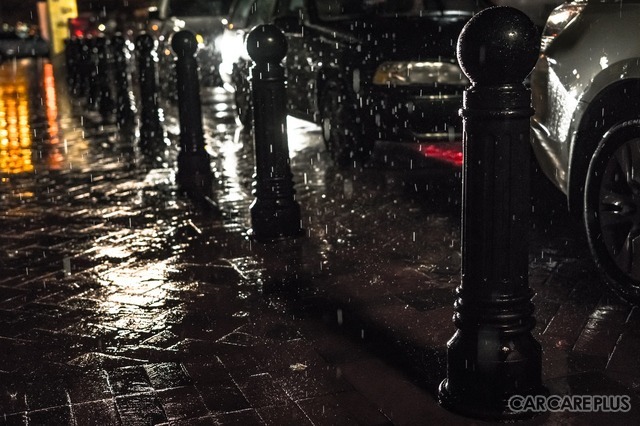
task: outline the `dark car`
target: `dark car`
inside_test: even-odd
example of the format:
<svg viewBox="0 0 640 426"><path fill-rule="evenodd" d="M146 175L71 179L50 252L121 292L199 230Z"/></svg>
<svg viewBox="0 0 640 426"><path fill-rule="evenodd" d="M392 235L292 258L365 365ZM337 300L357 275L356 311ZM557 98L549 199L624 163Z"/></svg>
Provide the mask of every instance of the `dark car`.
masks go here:
<svg viewBox="0 0 640 426"><path fill-rule="evenodd" d="M188 30L194 33L198 42L198 49L197 54L201 84L208 87L221 84L218 69L220 62L220 55L217 45L217 40L222 34L224 27L221 20L227 16L231 0L160 0L158 3L157 18L150 21L149 32L157 36L158 40L159 62L160 71L164 77L160 79L160 87L165 97L175 100L177 98L174 66L175 54L171 48L171 36L181 30Z"/></svg>
<svg viewBox="0 0 640 426"><path fill-rule="evenodd" d="M49 47L47 42L39 36L34 34L30 34L25 31L10 29L0 30L0 61L9 58L42 57L49 55Z"/></svg>
<svg viewBox="0 0 640 426"><path fill-rule="evenodd" d="M289 114L321 124L326 145L336 163L343 165L369 157L375 140L410 142L447 141L460 139L461 123L458 112L462 102L462 92L468 82L457 63L455 49L458 34L473 14L489 4L473 0L449 0L433 1L411 0L258 0L261 9L255 7L251 10L264 10L265 2L271 2L273 23L285 33L288 43L286 61ZM242 100L249 89L247 63L239 62L234 80L241 114L243 109Z"/></svg>

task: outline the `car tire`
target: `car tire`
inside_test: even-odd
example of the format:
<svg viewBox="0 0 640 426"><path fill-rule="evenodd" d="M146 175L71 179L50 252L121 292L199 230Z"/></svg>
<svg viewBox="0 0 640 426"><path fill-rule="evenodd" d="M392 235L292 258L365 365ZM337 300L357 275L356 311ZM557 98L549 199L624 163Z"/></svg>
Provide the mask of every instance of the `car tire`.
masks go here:
<svg viewBox="0 0 640 426"><path fill-rule="evenodd" d="M242 125L243 127L248 128L252 126L253 116L253 111L250 93L244 89L236 88L234 95L235 106L236 110L236 117L238 124Z"/></svg>
<svg viewBox="0 0 640 426"><path fill-rule="evenodd" d="M252 126L253 118L253 112L251 96L251 91L249 82L242 72L248 72L247 68L241 68L234 64L234 67L232 73L232 83L235 90L234 95L234 99L236 115L236 122L244 127L248 129Z"/></svg>
<svg viewBox="0 0 640 426"><path fill-rule="evenodd" d="M322 92L320 107L320 122L322 129L322 136L328 152L336 164L341 167L345 167L355 163L362 163L369 159L373 146L373 139L367 134L366 127L360 120L355 102L350 101L346 87L338 82L330 81L325 86Z"/></svg>
<svg viewBox="0 0 640 426"><path fill-rule="evenodd" d="M592 157L588 169L585 186L584 203L584 222L591 252L597 265L611 288L624 299L636 305L640 304L640 120L629 120L612 126L605 134Z"/></svg>

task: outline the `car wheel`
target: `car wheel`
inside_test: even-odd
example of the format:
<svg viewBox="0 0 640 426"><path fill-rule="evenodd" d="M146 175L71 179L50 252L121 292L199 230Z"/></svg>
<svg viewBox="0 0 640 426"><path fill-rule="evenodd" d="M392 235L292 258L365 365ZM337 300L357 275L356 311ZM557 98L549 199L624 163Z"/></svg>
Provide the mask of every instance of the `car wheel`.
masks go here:
<svg viewBox="0 0 640 426"><path fill-rule="evenodd" d="M236 116L238 123L247 128L251 127L252 124L253 114L251 99L251 94L248 90L237 87L234 94L234 98L236 109Z"/></svg>
<svg viewBox="0 0 640 426"><path fill-rule="evenodd" d="M370 157L373 146L372 138L368 137L365 127L360 121L354 102L350 102L344 85L333 81L327 83L322 94L320 107L322 134L327 150L336 164L342 167L348 166L354 162L364 162Z"/></svg>
<svg viewBox="0 0 640 426"><path fill-rule="evenodd" d="M232 83L235 89L234 98L236 113L236 122L246 128L252 127L253 115L250 84L244 76L244 73L248 72L246 68L240 68L236 63L234 66L231 77L232 77Z"/></svg>
<svg viewBox="0 0 640 426"><path fill-rule="evenodd" d="M635 304L640 303L640 120L631 120L613 126L604 136L592 158L588 169L585 188L584 211L585 225L591 251L598 266L613 290L625 299Z"/></svg>

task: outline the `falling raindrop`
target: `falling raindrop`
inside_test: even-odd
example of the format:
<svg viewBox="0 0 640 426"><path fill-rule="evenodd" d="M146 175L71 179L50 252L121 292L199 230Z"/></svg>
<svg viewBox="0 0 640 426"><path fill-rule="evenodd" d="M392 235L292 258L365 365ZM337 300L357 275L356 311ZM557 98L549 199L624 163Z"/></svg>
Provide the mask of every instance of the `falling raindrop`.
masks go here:
<svg viewBox="0 0 640 426"><path fill-rule="evenodd" d="M70 276L71 274L71 264L70 259L69 257L65 257L64 259L63 257L63 267L64 273L66 276Z"/></svg>

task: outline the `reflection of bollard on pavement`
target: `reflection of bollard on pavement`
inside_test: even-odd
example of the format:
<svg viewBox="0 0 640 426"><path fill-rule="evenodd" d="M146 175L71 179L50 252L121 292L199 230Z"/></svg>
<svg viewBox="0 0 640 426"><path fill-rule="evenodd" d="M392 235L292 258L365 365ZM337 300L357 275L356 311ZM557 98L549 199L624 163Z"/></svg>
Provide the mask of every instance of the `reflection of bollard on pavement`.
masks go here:
<svg viewBox="0 0 640 426"><path fill-rule="evenodd" d="M126 46L126 40L121 34L117 34L112 39L114 71L114 75L116 96L116 107L117 121L120 126L125 127L131 126L134 122L135 114L132 106L131 97L130 84L128 68L128 50Z"/></svg>
<svg viewBox="0 0 640 426"><path fill-rule="evenodd" d="M116 106L113 99L111 91L110 70L109 64L110 60L110 41L102 36L96 39L97 65L97 83L99 87L99 111L103 122L109 123L114 122L116 109Z"/></svg>
<svg viewBox="0 0 640 426"><path fill-rule="evenodd" d="M178 157L178 167L177 180L181 190L192 196L199 198L210 195L213 178L209 156L205 150L198 76L196 55L197 43L194 34L188 31L181 31L172 36L172 47L177 56L176 65L177 88L180 128L180 151Z"/></svg>
<svg viewBox="0 0 640 426"><path fill-rule="evenodd" d="M156 73L157 54L155 50L155 41L149 34L141 34L136 39L136 48L138 55L138 67L140 91L140 144L142 148L147 148L158 147L164 138L164 134L161 125L159 115Z"/></svg>
<svg viewBox="0 0 640 426"><path fill-rule="evenodd" d="M508 399L514 395L540 395L546 392L541 381L541 347L531 334L534 325L532 293L528 283L528 239L530 210L529 185L529 120L532 113L530 92L522 83L536 62L539 42L536 27L523 12L507 7L496 7L482 11L469 21L458 38L458 57L462 68L473 84L465 92L462 112L464 153L463 182L462 255L462 282L457 291L454 322L458 330L448 343L447 363L447 378L440 384L439 397L443 406L464 415L481 418L517 418L525 414L509 410Z"/></svg>
<svg viewBox="0 0 640 426"><path fill-rule="evenodd" d="M288 148L286 120L286 99L284 70L280 63L287 51L287 44L283 33L274 25L260 25L251 31L246 41L248 53L255 63L251 69L251 82L254 119L254 135L256 171L254 186L255 199L251 206L252 234L258 241L266 241L301 235L300 208L295 198Z"/></svg>

